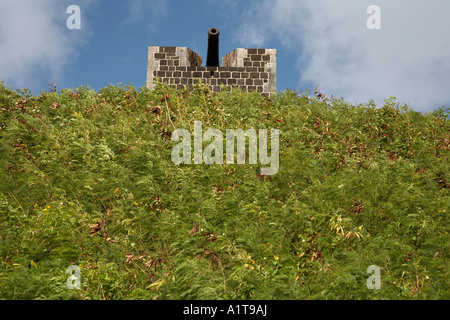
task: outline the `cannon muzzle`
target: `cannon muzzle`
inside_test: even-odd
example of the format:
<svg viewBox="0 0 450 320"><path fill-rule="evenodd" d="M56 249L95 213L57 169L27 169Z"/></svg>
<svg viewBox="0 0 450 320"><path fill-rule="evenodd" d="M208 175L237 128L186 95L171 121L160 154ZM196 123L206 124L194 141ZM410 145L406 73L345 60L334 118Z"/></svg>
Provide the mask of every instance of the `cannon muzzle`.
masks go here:
<svg viewBox="0 0 450 320"><path fill-rule="evenodd" d="M208 44L207 59L206 66L209 67L219 67L219 39L220 31L216 28L212 27L214 28L209 29L208 32Z"/></svg>

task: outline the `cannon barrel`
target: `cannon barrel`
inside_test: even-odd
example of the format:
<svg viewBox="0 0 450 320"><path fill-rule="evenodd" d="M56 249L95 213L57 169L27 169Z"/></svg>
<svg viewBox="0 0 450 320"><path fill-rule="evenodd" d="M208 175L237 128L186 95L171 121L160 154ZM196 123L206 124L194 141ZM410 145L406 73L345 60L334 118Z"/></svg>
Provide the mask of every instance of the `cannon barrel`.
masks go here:
<svg viewBox="0 0 450 320"><path fill-rule="evenodd" d="M219 39L220 31L216 28L212 27L214 28L209 29L208 32L208 44L207 59L206 66L209 67L219 67Z"/></svg>

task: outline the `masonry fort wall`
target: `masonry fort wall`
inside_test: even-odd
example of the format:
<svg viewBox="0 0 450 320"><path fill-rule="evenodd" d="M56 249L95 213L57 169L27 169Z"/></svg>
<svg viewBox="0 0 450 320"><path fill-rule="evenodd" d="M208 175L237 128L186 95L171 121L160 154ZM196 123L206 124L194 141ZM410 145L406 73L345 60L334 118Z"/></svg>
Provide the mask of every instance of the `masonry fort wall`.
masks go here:
<svg viewBox="0 0 450 320"><path fill-rule="evenodd" d="M270 95L276 91L276 49L236 49L222 58L222 67L206 67L202 66L202 57L188 48L184 47L150 46L148 49L148 65L146 86L151 89L154 87L154 81L156 78L160 81L179 88L193 85L197 81L201 81L209 86L213 92L220 92L222 85L229 89L238 88L247 91L258 91L265 95Z"/></svg>

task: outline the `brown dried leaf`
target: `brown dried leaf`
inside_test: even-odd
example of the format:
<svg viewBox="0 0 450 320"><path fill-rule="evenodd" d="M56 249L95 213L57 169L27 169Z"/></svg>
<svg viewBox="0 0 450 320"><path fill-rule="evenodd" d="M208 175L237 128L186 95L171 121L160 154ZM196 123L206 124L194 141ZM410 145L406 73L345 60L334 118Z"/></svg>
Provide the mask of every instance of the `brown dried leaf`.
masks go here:
<svg viewBox="0 0 450 320"><path fill-rule="evenodd" d="M92 236L97 233L97 232L101 230L101 227L100 222L95 223L97 224L91 225L90 226L90 230L89 235Z"/></svg>
<svg viewBox="0 0 450 320"><path fill-rule="evenodd" d="M127 258L125 262L126 263L128 264L131 263L134 257L132 254L127 254L126 256Z"/></svg>
<svg viewBox="0 0 450 320"><path fill-rule="evenodd" d="M189 231L191 234L197 233L199 231L199 227L198 223L194 223L194 224L193 228Z"/></svg>

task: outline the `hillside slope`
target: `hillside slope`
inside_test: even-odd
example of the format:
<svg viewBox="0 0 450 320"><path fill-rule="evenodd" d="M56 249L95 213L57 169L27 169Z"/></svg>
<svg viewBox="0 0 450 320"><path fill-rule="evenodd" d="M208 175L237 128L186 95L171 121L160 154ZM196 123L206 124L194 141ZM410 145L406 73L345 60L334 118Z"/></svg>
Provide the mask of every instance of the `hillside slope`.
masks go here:
<svg viewBox="0 0 450 320"><path fill-rule="evenodd" d="M256 93L231 92L214 95L201 85L180 92L160 84L153 92L143 88L109 86L97 92L88 88L46 92L34 97L27 91L13 92L0 85L0 299L449 299L449 237L448 233L450 126L446 109L425 115L398 105L392 97L380 109L370 104L354 106L340 100L286 91L268 99ZM174 165L170 154L177 142L171 141L172 131L183 128L193 133L194 121L202 121L204 129L280 129L280 161L278 173L264 176L260 175L261 164ZM81 290L68 290L66 269L71 265L80 266ZM381 290L371 290L367 288L368 266L377 265L381 272Z"/></svg>

